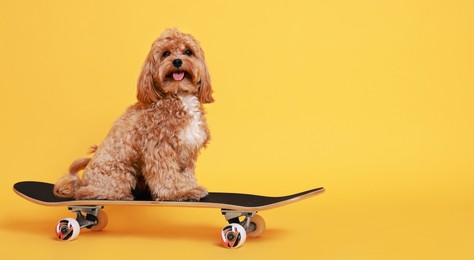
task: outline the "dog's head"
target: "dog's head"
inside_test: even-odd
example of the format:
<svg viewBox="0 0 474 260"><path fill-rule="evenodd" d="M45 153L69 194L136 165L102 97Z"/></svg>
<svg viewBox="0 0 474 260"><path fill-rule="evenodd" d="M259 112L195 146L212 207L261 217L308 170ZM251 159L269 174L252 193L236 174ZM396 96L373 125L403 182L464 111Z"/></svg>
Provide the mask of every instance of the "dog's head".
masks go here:
<svg viewBox="0 0 474 260"><path fill-rule="evenodd" d="M191 35L182 33L175 29L168 29L154 42L144 64L138 81L137 92L137 97L138 101L147 104L155 102L168 95L193 94L197 96L202 103L209 103L213 102L210 79L203 52L198 42Z"/></svg>

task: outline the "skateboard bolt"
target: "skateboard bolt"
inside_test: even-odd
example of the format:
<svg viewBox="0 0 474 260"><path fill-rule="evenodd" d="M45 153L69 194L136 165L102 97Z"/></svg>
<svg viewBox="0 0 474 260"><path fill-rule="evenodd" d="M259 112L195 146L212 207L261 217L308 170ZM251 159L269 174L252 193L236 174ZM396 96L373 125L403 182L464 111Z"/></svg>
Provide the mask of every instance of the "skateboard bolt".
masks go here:
<svg viewBox="0 0 474 260"><path fill-rule="evenodd" d="M236 238L236 234L234 232L230 232L226 234L226 236L229 241L234 241Z"/></svg>
<svg viewBox="0 0 474 260"><path fill-rule="evenodd" d="M68 227L66 225L62 225L60 229L62 234L67 234L69 231Z"/></svg>

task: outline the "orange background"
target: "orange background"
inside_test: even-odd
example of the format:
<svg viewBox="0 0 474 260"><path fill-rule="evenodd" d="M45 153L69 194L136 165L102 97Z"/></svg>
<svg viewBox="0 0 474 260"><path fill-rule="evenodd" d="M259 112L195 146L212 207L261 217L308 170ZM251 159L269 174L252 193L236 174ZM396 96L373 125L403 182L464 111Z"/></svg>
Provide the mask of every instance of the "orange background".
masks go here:
<svg viewBox="0 0 474 260"><path fill-rule="evenodd" d="M132 257L168 258L237 259L474 259L474 160L474 76L474 6L472 1L231 1L21 1L5 0L0 3L0 86L1 150L0 243L4 259L96 258L121 259ZM65 172L73 160L84 155L91 144L99 144L116 118L135 101L135 84L143 61L153 40L167 27L177 27L201 40L211 74L217 102L206 106L213 140L198 160L198 180L211 191L230 191L274 195L283 195L325 185L327 193L307 201L260 213L267 220L267 230L259 239L249 239L242 249L231 251L219 247L219 230L225 223L218 210L156 207L107 207L109 225L103 232L95 233L84 231L76 241L65 243L55 240L53 231L56 221L71 214L64 208L44 207L27 202L12 192L12 184L24 180L54 181Z"/></svg>

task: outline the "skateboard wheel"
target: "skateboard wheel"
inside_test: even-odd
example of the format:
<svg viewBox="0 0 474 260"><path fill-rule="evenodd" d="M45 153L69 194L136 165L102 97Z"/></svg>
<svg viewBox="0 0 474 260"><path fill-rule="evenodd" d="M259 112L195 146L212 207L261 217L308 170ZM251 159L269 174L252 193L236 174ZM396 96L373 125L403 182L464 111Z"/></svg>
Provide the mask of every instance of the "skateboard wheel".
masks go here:
<svg viewBox="0 0 474 260"><path fill-rule="evenodd" d="M237 248L241 246L245 243L246 239L246 232L244 228L240 225L235 223L233 223L224 227L221 232L221 240L224 246L228 248Z"/></svg>
<svg viewBox="0 0 474 260"><path fill-rule="evenodd" d="M56 234L59 239L64 240L73 240L77 238L80 232L80 226L77 220L72 218L66 218L59 221L56 227Z"/></svg>
<svg viewBox="0 0 474 260"><path fill-rule="evenodd" d="M100 211L97 217L97 224L91 227L90 228L91 231L99 231L103 229L107 226L108 222L108 217L105 211L101 210Z"/></svg>
<svg viewBox="0 0 474 260"><path fill-rule="evenodd" d="M250 224L253 228L252 231L246 233L250 237L257 237L261 235L265 230L266 228L266 224L264 219L260 215L256 215L250 219Z"/></svg>

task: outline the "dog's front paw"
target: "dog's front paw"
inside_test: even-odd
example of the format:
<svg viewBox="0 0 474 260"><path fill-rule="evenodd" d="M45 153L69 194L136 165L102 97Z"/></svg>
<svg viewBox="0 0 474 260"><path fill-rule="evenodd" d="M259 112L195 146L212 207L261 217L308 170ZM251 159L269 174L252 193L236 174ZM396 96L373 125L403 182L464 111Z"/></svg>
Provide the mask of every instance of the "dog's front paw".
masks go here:
<svg viewBox="0 0 474 260"><path fill-rule="evenodd" d="M207 196L209 194L206 188L205 188L201 186L197 186L187 191L184 195L184 200L194 201L198 201L203 198Z"/></svg>
<svg viewBox="0 0 474 260"><path fill-rule="evenodd" d="M165 192L161 192L158 196L154 196L154 200L159 201L198 201L202 198L208 195L208 193L207 189L201 186L195 186L195 187L178 191Z"/></svg>

